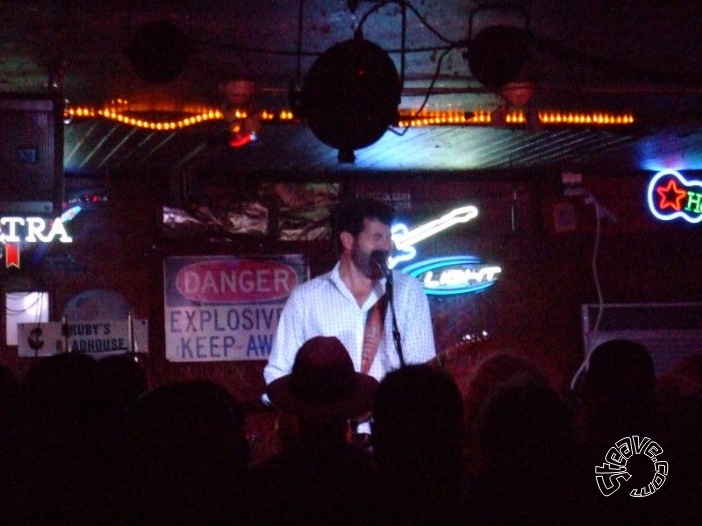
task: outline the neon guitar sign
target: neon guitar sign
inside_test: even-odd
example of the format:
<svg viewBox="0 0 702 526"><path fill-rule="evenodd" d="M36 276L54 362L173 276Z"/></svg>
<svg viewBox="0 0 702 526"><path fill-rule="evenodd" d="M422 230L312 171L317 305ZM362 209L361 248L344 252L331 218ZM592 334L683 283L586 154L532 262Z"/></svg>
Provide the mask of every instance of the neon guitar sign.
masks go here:
<svg viewBox="0 0 702 526"><path fill-rule="evenodd" d="M391 229L391 236L397 253L388 258L388 268L394 268L398 263L408 261L412 259L416 256L416 250L413 246L423 240L456 224L468 222L478 216L478 210L475 206L470 205L457 208L437 219L428 222L410 230L406 225L402 224L393 225Z"/></svg>
<svg viewBox="0 0 702 526"><path fill-rule="evenodd" d="M664 221L670 221L678 218L694 224L702 221L702 181L696 180L687 180L679 172L672 170L667 170L657 173L648 184L647 198L649 210L657 219Z"/></svg>

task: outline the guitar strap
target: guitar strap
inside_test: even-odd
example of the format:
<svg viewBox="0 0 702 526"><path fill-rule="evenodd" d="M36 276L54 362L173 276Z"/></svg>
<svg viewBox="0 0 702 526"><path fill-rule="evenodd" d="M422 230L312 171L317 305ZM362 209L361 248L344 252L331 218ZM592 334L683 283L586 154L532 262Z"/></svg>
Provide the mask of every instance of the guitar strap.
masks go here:
<svg viewBox="0 0 702 526"><path fill-rule="evenodd" d="M388 299L387 293L383 295L368 311L364 331L361 362L361 373L368 374L377 353L381 339L382 339L384 330L384 322Z"/></svg>

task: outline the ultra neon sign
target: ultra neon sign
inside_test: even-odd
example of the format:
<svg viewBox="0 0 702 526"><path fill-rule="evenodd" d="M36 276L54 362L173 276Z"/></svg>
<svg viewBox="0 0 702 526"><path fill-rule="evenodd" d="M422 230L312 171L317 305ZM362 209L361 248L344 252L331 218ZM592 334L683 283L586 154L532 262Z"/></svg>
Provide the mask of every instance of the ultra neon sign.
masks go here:
<svg viewBox="0 0 702 526"><path fill-rule="evenodd" d="M430 295L449 295L481 292L496 283L501 270L500 266L486 265L475 256L454 256L442 258L436 258L412 264L401 270L419 279L423 284L425 292Z"/></svg>
<svg viewBox="0 0 702 526"><path fill-rule="evenodd" d="M680 218L690 223L698 223L702 221L702 181L696 180L687 180L679 172L672 170L666 170L656 174L649 183L647 194L648 207L652 214L657 218L664 221L668 221Z"/></svg>
<svg viewBox="0 0 702 526"><path fill-rule="evenodd" d="M53 220L48 227L46 221L40 217L0 217L0 243L5 244L5 253L6 267L20 267L20 250L19 243L23 242L30 243L50 243L56 238L63 243L69 243L73 241L65 229L64 221L60 217Z"/></svg>

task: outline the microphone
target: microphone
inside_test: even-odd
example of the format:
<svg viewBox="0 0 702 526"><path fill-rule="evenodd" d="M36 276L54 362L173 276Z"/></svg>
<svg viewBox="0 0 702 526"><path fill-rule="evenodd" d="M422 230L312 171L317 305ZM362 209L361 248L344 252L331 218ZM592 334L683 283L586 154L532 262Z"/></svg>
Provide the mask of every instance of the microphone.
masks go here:
<svg viewBox="0 0 702 526"><path fill-rule="evenodd" d="M398 328L394 305L393 292L394 286L393 281L392 272L387 263L389 255L389 251L379 250L375 250L371 252L369 259L372 268L379 270L381 276L385 276L386 280L385 285L388 305L391 312L392 322L392 332L394 344L399 357L401 366L405 367L405 361L402 350L401 336Z"/></svg>
<svg viewBox="0 0 702 526"><path fill-rule="evenodd" d="M392 273L387 264L387 262L389 255L388 251L380 250L375 250L371 252L369 260L371 265L379 270L381 277L386 277L387 281L392 281Z"/></svg>

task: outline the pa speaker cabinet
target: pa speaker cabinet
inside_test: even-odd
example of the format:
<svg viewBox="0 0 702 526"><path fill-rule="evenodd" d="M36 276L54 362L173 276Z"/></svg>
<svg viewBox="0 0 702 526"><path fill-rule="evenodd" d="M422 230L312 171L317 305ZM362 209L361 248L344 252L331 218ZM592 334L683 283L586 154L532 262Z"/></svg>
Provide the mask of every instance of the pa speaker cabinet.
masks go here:
<svg viewBox="0 0 702 526"><path fill-rule="evenodd" d="M63 156L63 103L48 96L23 94L2 94L0 98L0 214L5 215L11 214L22 215L38 214L43 215L60 215L64 191Z"/></svg>

